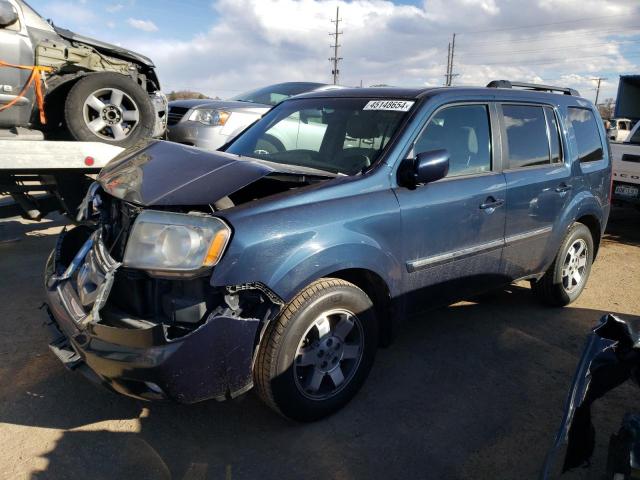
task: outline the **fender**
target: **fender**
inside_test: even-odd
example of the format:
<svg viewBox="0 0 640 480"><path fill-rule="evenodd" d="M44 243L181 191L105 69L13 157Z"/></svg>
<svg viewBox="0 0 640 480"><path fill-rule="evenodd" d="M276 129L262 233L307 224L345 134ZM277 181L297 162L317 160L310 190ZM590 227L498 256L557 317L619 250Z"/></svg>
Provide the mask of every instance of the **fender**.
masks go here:
<svg viewBox="0 0 640 480"><path fill-rule="evenodd" d="M309 203L256 213L260 205L247 209L232 209L225 215L234 232L227 251L222 260L213 270L211 281L212 286L230 286L258 282L264 284L285 301L289 301L303 288L314 280L340 270L355 268L365 269L375 273L385 281L392 296L400 290L402 272L401 257L402 242L398 235L401 230L399 206L393 193L387 189L376 189L347 198L326 200L315 204L313 209L309 209ZM298 192L298 199L306 195Z"/></svg>

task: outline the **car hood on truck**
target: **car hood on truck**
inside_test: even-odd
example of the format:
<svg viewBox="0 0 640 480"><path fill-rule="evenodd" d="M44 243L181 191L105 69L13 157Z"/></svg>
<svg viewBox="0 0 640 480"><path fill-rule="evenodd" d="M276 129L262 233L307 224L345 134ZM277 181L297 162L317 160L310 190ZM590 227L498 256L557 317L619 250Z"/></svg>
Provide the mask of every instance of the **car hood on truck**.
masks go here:
<svg viewBox="0 0 640 480"><path fill-rule="evenodd" d="M144 207L163 206L191 206L212 204L219 200L264 177L273 174L334 178L333 174L319 170L264 161L221 152L210 152L176 143L157 140L148 140L124 151L105 166L99 175L97 180L105 191L115 197Z"/></svg>
<svg viewBox="0 0 640 480"><path fill-rule="evenodd" d="M154 68L155 66L153 62L147 57L127 49L78 34L69 30L54 26L56 33L65 39L70 41L82 43L94 47L99 51L110 55L142 64L150 68Z"/></svg>

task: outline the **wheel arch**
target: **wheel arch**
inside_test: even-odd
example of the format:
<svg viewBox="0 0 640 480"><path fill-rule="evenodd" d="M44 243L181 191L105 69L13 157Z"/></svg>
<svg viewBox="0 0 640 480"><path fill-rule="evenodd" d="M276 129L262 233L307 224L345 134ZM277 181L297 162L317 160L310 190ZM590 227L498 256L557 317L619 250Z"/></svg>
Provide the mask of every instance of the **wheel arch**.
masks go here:
<svg viewBox="0 0 640 480"><path fill-rule="evenodd" d="M594 244L594 261L599 249L602 233L601 225L599 219L593 214L585 214L575 220L576 223L582 223L590 230Z"/></svg>
<svg viewBox="0 0 640 480"><path fill-rule="evenodd" d="M379 342L381 346L388 346L392 341L394 336L392 298L390 290L385 280L374 271L363 268L348 268L333 272L325 276L344 280L353 284L365 292L374 305L376 316L379 322L379 329L380 335Z"/></svg>

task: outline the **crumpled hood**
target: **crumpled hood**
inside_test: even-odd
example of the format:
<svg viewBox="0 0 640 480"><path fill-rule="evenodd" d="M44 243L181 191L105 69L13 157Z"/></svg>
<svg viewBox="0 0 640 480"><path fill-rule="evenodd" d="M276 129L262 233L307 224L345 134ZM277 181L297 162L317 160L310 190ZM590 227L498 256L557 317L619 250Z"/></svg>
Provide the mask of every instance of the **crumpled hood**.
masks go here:
<svg viewBox="0 0 640 480"><path fill-rule="evenodd" d="M301 174L332 177L332 175L317 170L274 163L230 154L223 152L211 152L171 142L158 140L146 140L126 150L109 162L102 170L97 179L104 190L115 197L142 206L191 206L211 204L272 173L291 174Z"/></svg>
<svg viewBox="0 0 640 480"><path fill-rule="evenodd" d="M78 34L72 31L60 27L54 26L56 33L62 37L70 41L80 42L93 47L102 52L121 58L134 61L142 64L150 68L154 68L155 66L152 61L152 60L145 56L127 49Z"/></svg>

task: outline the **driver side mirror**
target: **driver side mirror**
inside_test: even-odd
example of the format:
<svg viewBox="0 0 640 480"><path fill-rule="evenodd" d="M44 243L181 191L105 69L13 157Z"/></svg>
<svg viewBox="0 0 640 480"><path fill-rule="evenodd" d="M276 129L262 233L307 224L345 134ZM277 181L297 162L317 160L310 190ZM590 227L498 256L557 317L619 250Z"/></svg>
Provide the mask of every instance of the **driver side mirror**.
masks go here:
<svg viewBox="0 0 640 480"><path fill-rule="evenodd" d="M18 15L12 4L5 0L0 0L0 28L4 28L10 26L18 21Z"/></svg>
<svg viewBox="0 0 640 480"><path fill-rule="evenodd" d="M445 177L449 170L449 152L445 149L439 149L430 151L418 153L416 157L407 159L403 161L398 172L398 183L401 185L410 189L415 189L418 185L433 182L441 179Z"/></svg>

